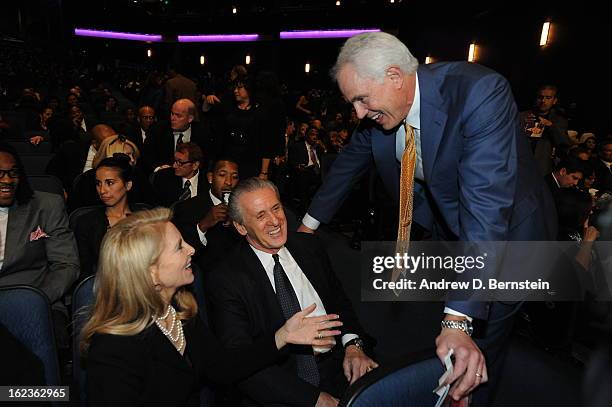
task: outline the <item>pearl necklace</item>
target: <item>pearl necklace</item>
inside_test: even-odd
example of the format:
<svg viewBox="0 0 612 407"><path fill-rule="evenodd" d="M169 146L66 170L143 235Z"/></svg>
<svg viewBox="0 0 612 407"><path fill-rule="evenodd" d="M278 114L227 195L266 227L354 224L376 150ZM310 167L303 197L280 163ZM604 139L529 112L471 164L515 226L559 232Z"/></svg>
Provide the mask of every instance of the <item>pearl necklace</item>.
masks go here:
<svg viewBox="0 0 612 407"><path fill-rule="evenodd" d="M184 339L184 335L182 325L180 319L176 318L176 312L174 308L170 305L168 305L168 309L165 315L161 317L155 319L155 323L165 336L170 339L179 352L182 351L183 347L185 343ZM162 322L168 317L169 313L173 314L172 315L172 321L170 324L170 330L166 329ZM172 334L176 329L176 335L173 336Z"/></svg>

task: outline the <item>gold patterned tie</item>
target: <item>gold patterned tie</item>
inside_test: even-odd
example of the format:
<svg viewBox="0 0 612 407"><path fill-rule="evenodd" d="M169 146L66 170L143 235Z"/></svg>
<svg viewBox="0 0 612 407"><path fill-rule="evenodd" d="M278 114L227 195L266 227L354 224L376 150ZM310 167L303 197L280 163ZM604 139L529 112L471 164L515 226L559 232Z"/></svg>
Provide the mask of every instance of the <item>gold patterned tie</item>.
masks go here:
<svg viewBox="0 0 612 407"><path fill-rule="evenodd" d="M403 241L409 241L412 221L413 203L413 193L414 179L416 164L416 149L414 133L414 129L408 124L404 124L406 136L405 137L405 148L402 157L401 164L400 187L399 220L397 239L398 242Z"/></svg>
<svg viewBox="0 0 612 407"><path fill-rule="evenodd" d="M401 162L400 189L399 215L398 230L396 246L396 253L402 254L408 252L409 247L413 208L413 195L414 177L416 165L416 150L414 130L410 125L404 122L405 134L405 148L403 153ZM396 268L392 271L392 281L397 281L400 275L406 271L402 269ZM395 295L400 295L397 290Z"/></svg>

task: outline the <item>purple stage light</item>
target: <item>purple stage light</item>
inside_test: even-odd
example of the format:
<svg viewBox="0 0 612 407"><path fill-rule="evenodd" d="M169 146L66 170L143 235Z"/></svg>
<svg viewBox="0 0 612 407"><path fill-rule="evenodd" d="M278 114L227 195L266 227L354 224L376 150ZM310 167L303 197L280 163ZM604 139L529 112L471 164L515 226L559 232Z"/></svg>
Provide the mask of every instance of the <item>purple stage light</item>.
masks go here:
<svg viewBox="0 0 612 407"><path fill-rule="evenodd" d="M348 38L358 34L372 32L380 32L380 29L375 28L373 29L348 29L326 30L314 30L292 31L280 31L280 39L298 39L333 38Z"/></svg>
<svg viewBox="0 0 612 407"><path fill-rule="evenodd" d="M142 34L130 33L107 31L87 29L75 28L74 34L78 36L91 37L101 38L116 39L130 40L139 41L154 42L158 42L162 41L162 36L158 34Z"/></svg>
<svg viewBox="0 0 612 407"><path fill-rule="evenodd" d="M178 42L244 42L257 41L261 38L259 34L222 34L218 35L178 35Z"/></svg>

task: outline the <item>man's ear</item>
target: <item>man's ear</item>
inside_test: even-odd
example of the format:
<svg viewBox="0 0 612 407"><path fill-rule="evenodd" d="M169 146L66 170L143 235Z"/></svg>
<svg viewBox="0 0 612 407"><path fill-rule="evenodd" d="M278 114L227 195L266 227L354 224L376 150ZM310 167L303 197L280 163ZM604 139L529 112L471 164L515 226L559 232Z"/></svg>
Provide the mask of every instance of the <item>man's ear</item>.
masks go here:
<svg viewBox="0 0 612 407"><path fill-rule="evenodd" d="M126 190L129 191L132 189L133 183L132 181L128 181L126 184Z"/></svg>
<svg viewBox="0 0 612 407"><path fill-rule="evenodd" d="M236 229L240 235L245 236L247 235L247 231L245 227L241 224L236 221L233 221L233 224Z"/></svg>
<svg viewBox="0 0 612 407"><path fill-rule="evenodd" d="M213 178L213 172L209 171L207 173L207 179L209 184L212 184Z"/></svg>
<svg viewBox="0 0 612 407"><path fill-rule="evenodd" d="M567 171L566 168L561 168L559 171L560 176L565 176L567 175Z"/></svg>
<svg viewBox="0 0 612 407"><path fill-rule="evenodd" d="M390 80L394 85L395 89L401 89L404 83L404 76L400 68L395 66L390 66L392 67L387 68L385 75L386 75L386 79Z"/></svg>

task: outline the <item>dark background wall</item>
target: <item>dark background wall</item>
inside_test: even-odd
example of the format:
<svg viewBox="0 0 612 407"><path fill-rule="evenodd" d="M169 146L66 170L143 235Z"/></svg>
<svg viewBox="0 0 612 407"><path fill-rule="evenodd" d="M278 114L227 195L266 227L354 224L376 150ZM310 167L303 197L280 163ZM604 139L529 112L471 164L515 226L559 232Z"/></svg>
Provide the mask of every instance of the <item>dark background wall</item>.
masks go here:
<svg viewBox="0 0 612 407"><path fill-rule="evenodd" d="M478 62L499 71L510 80L520 109L530 108L538 84L554 83L559 86L561 103L573 120L572 126L579 131L595 131L599 136L612 133L608 99L610 88L607 65L610 34L599 6L582 2L568 6L558 4L494 2L461 4L433 2L416 5L411 1L357 0L345 1L337 8L332 0L259 0L251 1L109 0L92 2L71 0L26 0L16 4L5 4L0 17L1 32L40 46L55 57L95 69L98 62L163 68L171 59L179 63L183 71L195 77L203 76L208 71L218 74L227 71L233 64L243 63L246 53L251 54L254 69L273 69L290 88L333 87L327 73L343 40L314 40L280 41L277 37L280 30L355 27L379 27L400 37L421 62L429 55L437 61L466 59L469 42L475 40L478 45ZM166 43L151 44L127 41L78 38L71 34L75 26L132 32L163 33ZM266 39L256 43L175 44L178 33L258 33ZM551 44L544 49L538 46L541 27L546 18L552 19ZM310 62L313 70L306 76L304 69L305 62ZM208 63L203 67L199 65L199 57L204 54ZM153 58L146 58L147 47L153 49ZM230 13L233 5L238 7L238 15Z"/></svg>

